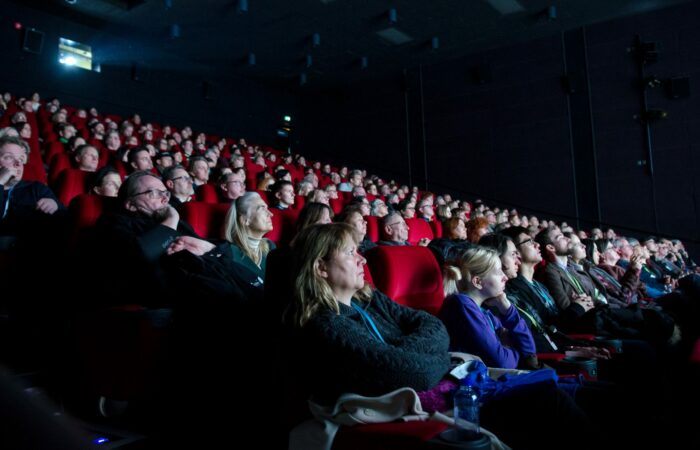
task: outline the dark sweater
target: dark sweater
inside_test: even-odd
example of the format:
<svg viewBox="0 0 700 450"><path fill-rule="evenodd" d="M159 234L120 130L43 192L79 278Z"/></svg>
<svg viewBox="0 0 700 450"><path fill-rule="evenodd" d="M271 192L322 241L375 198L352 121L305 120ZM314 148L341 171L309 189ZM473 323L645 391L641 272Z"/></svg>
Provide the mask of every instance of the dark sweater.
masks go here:
<svg viewBox="0 0 700 450"><path fill-rule="evenodd" d="M372 319L386 343L382 343L371 333L358 312L351 307L340 304L340 315L330 311L320 312L302 327L298 350L305 350L307 377L311 391L319 403L333 403L341 393L351 392L369 396L381 395L402 387L410 387L418 391L427 390L436 385L449 369L450 358L448 352L449 339L445 327L437 318L427 313L399 305L378 291L374 291L371 302L367 305L361 304Z"/></svg>

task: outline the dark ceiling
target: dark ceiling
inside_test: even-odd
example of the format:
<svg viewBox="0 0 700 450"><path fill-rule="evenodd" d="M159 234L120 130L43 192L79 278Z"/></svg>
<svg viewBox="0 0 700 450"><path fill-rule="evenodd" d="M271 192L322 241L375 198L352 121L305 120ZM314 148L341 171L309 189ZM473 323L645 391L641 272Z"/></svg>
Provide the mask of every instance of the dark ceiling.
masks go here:
<svg viewBox="0 0 700 450"><path fill-rule="evenodd" d="M319 86L350 82L361 79L391 76L406 68L450 60L481 50L545 36L584 25L682 3L689 0L449 0L74 0L16 0L20 3L96 28L99 42L85 42L93 47L95 57L105 64L136 62L155 69L188 71L210 77L243 76L272 81L299 83L303 72L308 84ZM390 27L412 38L405 44L389 44L377 33ZM389 11L394 7L397 20L392 24ZM119 45L109 43L109 37L118 37ZM313 36L316 32L321 41L314 45ZM432 49L433 38L437 38L437 48ZM253 66L249 59L251 53L255 55ZM362 57L366 58L366 67L362 67Z"/></svg>

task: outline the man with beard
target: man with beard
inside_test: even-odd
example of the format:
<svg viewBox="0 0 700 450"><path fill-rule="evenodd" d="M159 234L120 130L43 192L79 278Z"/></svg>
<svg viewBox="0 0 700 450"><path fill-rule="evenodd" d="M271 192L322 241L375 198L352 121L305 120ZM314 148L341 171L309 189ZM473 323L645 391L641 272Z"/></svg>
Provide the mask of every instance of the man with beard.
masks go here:
<svg viewBox="0 0 700 450"><path fill-rule="evenodd" d="M178 252L185 250L195 255L202 255L213 250L216 246L198 237L190 225L180 219L178 211L169 203L171 193L160 179L148 171L138 171L129 176L122 185L118 194L119 207L114 211L102 215L97 222L97 243L99 247L99 275L92 278L99 280L99 287L105 301L112 305L131 303L135 292L140 293L138 301L144 303L169 304L172 299L170 294L174 294L163 263L165 258Z"/></svg>

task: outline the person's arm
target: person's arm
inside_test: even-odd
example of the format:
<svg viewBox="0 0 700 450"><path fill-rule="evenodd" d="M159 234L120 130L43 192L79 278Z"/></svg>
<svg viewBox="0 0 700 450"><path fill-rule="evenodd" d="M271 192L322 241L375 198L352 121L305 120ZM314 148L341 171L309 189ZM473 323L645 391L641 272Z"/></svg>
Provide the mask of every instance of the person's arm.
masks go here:
<svg viewBox="0 0 700 450"><path fill-rule="evenodd" d="M502 296L486 301L491 305L496 307L500 315L498 318L493 318L497 321L496 326L497 333L500 325L507 334L508 344L518 351L519 355L524 356L531 355L536 353L536 348L532 334L526 323L520 315L515 306L511 304L505 294L500 295Z"/></svg>
<svg viewBox="0 0 700 450"><path fill-rule="evenodd" d="M410 387L418 391L432 388L449 371L448 339L443 326L441 334L433 327L429 330L422 330L425 336L410 346L404 341L397 343L383 343L375 339L358 317L329 313L322 313L307 324L304 328L308 338L307 345L314 350L313 358L321 373L316 375L331 382L335 391L342 392L354 392L364 395L373 395L382 394L403 387Z"/></svg>
<svg viewBox="0 0 700 450"><path fill-rule="evenodd" d="M504 346L495 332L501 325L495 318L482 312L473 300L460 294L447 297L440 313L440 317L447 327L450 336L451 350L475 354L481 358L487 366L503 368L514 368L518 366L519 355L517 350Z"/></svg>
<svg viewBox="0 0 700 450"><path fill-rule="evenodd" d="M571 301L564 285L565 282L562 277L563 277L558 269L550 266L556 263L551 262L548 263L543 272L543 283L547 288L550 294L555 301L560 310L566 310L571 305Z"/></svg>
<svg viewBox="0 0 700 450"><path fill-rule="evenodd" d="M47 185L37 182L33 184L35 191L36 198L38 198L37 202L36 209L46 214L53 214L57 212L65 213L66 209L65 206L60 202L52 190Z"/></svg>

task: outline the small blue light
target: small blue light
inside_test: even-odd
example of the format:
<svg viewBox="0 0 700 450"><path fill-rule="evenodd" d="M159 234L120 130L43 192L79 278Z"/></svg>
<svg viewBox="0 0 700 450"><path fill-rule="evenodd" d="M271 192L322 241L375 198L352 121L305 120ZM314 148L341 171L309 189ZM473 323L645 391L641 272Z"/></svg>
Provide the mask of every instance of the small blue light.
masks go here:
<svg viewBox="0 0 700 450"><path fill-rule="evenodd" d="M101 437L94 439L94 443L99 445L102 444L109 442L109 439L105 437Z"/></svg>

